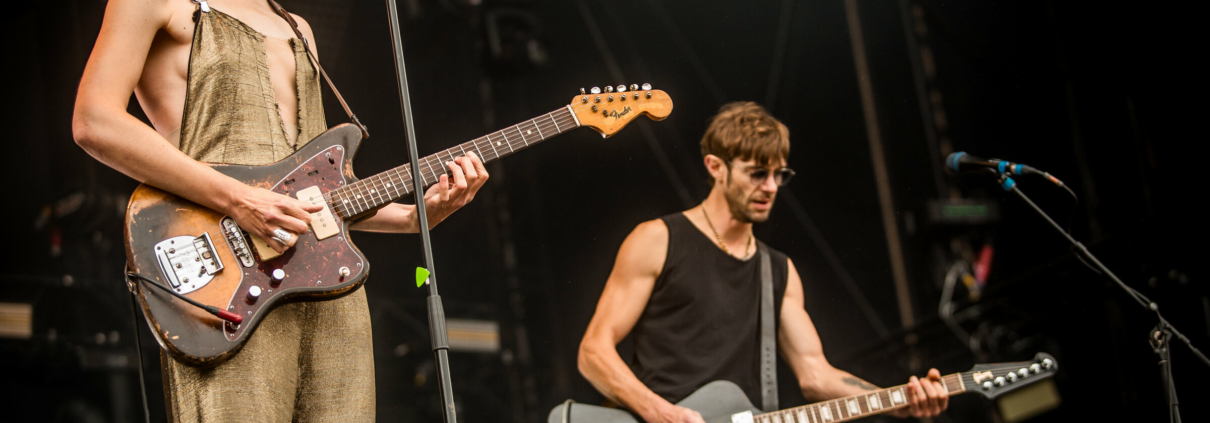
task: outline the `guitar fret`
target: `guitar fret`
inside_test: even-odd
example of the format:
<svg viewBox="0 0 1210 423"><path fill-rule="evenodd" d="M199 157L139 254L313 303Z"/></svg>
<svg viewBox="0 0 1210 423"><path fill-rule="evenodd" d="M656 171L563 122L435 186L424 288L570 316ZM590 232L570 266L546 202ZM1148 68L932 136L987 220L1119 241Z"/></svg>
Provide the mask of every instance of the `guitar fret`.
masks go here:
<svg viewBox="0 0 1210 423"><path fill-rule="evenodd" d="M486 161L487 159L480 150L479 148L477 138L476 140L469 141L475 149L481 161Z"/></svg>
<svg viewBox="0 0 1210 423"><path fill-rule="evenodd" d="M368 178L370 181L370 191L371 198L378 203L381 204L382 197L380 193L378 188L379 182L377 177Z"/></svg>
<svg viewBox="0 0 1210 423"><path fill-rule="evenodd" d="M528 130L525 132L521 132L520 124L518 124L514 126L522 138L523 142L523 143L527 148L528 144L526 137L525 138L526 133L528 133L532 134L532 130Z"/></svg>
<svg viewBox="0 0 1210 423"><path fill-rule="evenodd" d="M535 128L538 132L540 137L544 139L546 137L542 134L541 130L536 123L537 122L533 119L531 119L531 123L533 124Z"/></svg>
<svg viewBox="0 0 1210 423"><path fill-rule="evenodd" d="M494 158L499 158L500 156L495 144L494 145L490 138L491 134L488 134L487 139L489 146L491 146L493 150L493 152L495 156Z"/></svg>
<svg viewBox="0 0 1210 423"><path fill-rule="evenodd" d="M373 203L370 201L369 194L365 181L361 181L358 186L362 193L360 197L362 202L365 204L365 209L368 210L373 208Z"/></svg>
<svg viewBox="0 0 1210 423"><path fill-rule="evenodd" d="M504 138L505 140L505 144L509 146L510 152L511 153L513 152L512 143L513 142L509 141L505 131L501 130L500 133Z"/></svg>
<svg viewBox="0 0 1210 423"><path fill-rule="evenodd" d="M562 131L558 124L558 123L553 117L551 113L547 113L547 116L555 126L557 134L561 134Z"/></svg>

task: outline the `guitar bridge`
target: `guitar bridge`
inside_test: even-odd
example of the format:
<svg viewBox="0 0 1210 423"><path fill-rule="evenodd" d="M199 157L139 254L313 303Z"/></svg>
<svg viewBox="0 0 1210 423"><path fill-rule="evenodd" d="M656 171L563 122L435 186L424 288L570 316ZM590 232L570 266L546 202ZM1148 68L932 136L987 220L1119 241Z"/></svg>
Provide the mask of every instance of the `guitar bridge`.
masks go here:
<svg viewBox="0 0 1210 423"><path fill-rule="evenodd" d="M155 245L155 254L159 265L171 288L178 293L183 294L197 290L206 285L219 272L224 268L223 263L216 253L211 239L208 232L196 237L190 236L181 236L165 239Z"/></svg>

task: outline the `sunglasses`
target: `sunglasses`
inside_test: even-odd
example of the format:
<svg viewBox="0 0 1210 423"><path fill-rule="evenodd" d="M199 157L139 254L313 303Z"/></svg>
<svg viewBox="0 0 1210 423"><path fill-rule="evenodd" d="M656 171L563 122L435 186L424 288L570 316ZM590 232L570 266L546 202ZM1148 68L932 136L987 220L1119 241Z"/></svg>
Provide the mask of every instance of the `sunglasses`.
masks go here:
<svg viewBox="0 0 1210 423"><path fill-rule="evenodd" d="M746 172L749 176L753 185L761 185L772 173L772 175L777 186L784 186L790 182L795 175L795 172L791 169L787 167L783 167L772 172L765 168L757 168Z"/></svg>

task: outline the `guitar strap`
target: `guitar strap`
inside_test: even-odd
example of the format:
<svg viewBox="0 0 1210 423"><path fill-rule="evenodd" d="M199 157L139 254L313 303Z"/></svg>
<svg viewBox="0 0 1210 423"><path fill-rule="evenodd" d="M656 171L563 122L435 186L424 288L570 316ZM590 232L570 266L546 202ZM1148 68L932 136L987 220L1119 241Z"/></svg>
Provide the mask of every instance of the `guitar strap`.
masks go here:
<svg viewBox="0 0 1210 423"><path fill-rule="evenodd" d="M775 307L771 263L771 259L766 247L758 242L758 249L760 256L761 290L760 319L760 382L762 401L762 409L766 411L779 410L778 401L776 354L776 334L774 310Z"/></svg>
<svg viewBox="0 0 1210 423"><path fill-rule="evenodd" d="M308 39L303 36L296 22L290 14L278 3L274 0L267 0L271 7L275 12L289 23L298 39L302 40L305 49L313 65L319 72L327 83L350 119L361 131L363 138L369 138L368 129L358 119L352 111L320 64L309 45Z"/></svg>

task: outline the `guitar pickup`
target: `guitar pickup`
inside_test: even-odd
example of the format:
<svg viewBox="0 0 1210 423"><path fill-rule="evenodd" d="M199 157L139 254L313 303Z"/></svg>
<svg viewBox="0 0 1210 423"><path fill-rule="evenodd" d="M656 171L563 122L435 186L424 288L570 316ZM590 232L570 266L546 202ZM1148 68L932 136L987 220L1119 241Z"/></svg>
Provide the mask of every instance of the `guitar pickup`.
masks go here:
<svg viewBox="0 0 1210 423"><path fill-rule="evenodd" d="M322 206L322 210L312 214L312 218L310 225L318 241L340 233L340 225L334 218L323 194L317 186L313 186L297 191L297 198L302 201L315 205Z"/></svg>

